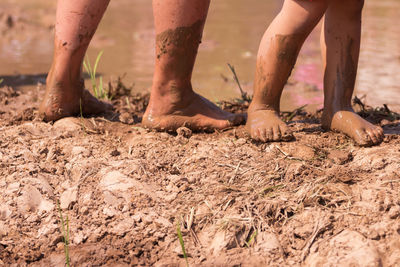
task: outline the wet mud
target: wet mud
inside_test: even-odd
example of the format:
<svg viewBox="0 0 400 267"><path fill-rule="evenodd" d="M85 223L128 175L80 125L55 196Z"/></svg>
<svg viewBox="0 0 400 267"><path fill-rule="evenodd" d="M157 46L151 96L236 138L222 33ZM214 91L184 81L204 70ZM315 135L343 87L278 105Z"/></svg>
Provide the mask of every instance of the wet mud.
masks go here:
<svg viewBox="0 0 400 267"><path fill-rule="evenodd" d="M199 20L192 25L187 27L179 27L175 29L171 29L161 33L156 36L156 40L157 60L161 60L163 56L170 58L179 58L179 60L169 60L166 69L174 69L178 75L185 77L189 76L193 68L193 63L197 54L197 51L202 38L202 32L204 24L204 20Z"/></svg>
<svg viewBox="0 0 400 267"><path fill-rule="evenodd" d="M189 48L196 49L201 42L202 30L204 24L204 20L200 20L189 27L179 27L175 29L168 30L164 32L157 35L156 38L156 42L157 46L160 51L157 55L157 58L160 58L163 54L167 54L170 46L174 46L169 54L174 57L176 52L175 53L177 47L184 48Z"/></svg>
<svg viewBox="0 0 400 267"><path fill-rule="evenodd" d="M262 44L268 46L268 51L264 51L257 61L257 67L255 81L255 91L252 104L250 105L246 127L249 134L255 140L266 142L273 141L289 141L293 139L293 136L283 121L279 118L280 106L282 91L293 69L297 59L299 51L304 40L304 35L299 34L287 35L280 35L278 34L270 38L268 44ZM275 56L275 59L269 59Z"/></svg>
<svg viewBox="0 0 400 267"><path fill-rule="evenodd" d="M278 62L286 64L291 67L291 72L296 62L301 46L301 45L304 41L304 36L299 34L289 35L279 35L279 34L274 37L274 42L278 43L277 44L278 49L279 53L277 54L277 58Z"/></svg>
<svg viewBox="0 0 400 267"><path fill-rule="evenodd" d="M328 85L324 88L326 98L322 123L323 128L329 130L329 129L342 132L353 138L359 145L366 146L377 145L383 140L383 130L379 127L375 126L364 120L354 112L351 105L351 101L355 84L357 71L357 64L353 61L358 60L359 43L349 36L339 43L340 54L331 50L330 44L327 44L328 68L326 72L328 76L326 81ZM329 60L338 61L336 68L336 80L332 81L327 80L331 77L329 74L334 66L329 64ZM333 49L337 49L334 44L331 44ZM341 58L335 59L338 55ZM333 85L329 85L331 82Z"/></svg>
<svg viewBox="0 0 400 267"><path fill-rule="evenodd" d="M283 88L291 74L297 59L301 45L304 41L304 36L295 34L293 35L281 35L277 34L269 41L270 51L267 52L257 60L257 64L255 82L255 96L258 101L276 110L279 110L281 100L280 99ZM275 84L279 83L283 85L280 87L273 88L271 84ZM277 57L273 59L266 57L270 54L274 54Z"/></svg>
<svg viewBox="0 0 400 267"><path fill-rule="evenodd" d="M340 54L341 58L340 59L342 63L343 69L339 69L337 75L337 84L343 84L343 89L344 95L339 97L341 97L348 102L351 99L356 80L357 71L358 63L354 61L353 57L354 51L359 49L354 47L359 45L349 36L345 41L346 43L342 45L341 53ZM358 60L358 55L357 58Z"/></svg>

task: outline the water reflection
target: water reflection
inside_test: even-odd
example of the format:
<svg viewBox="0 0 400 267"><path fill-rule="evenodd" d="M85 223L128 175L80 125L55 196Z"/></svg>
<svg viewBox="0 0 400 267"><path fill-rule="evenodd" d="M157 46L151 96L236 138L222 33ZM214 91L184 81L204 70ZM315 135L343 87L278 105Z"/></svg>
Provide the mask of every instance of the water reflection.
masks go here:
<svg viewBox="0 0 400 267"><path fill-rule="evenodd" d="M251 92L257 50L260 39L267 26L280 9L282 1L236 0L214 0L211 4L209 15L193 78L193 83L198 92L213 100L227 99L239 96L235 83L231 81L226 82L222 77L233 77L226 64L233 64L245 89ZM120 0L112 1L89 50L89 56L93 61L99 51L105 50L99 69L106 81L112 77L126 73L126 82L135 84L135 90L140 91L147 90L151 84L154 55L153 41L154 37L151 0ZM367 95L367 102L372 105L379 105L386 103L400 111L399 69L400 65L400 29L396 25L400 1L394 0L371 0L366 2L364 16L363 39L356 93L360 96ZM321 64L319 46L319 26L307 40L300 55L295 69L282 98L282 109L292 109L307 103L311 109L320 108L323 101ZM19 73L28 74L43 73L47 71L51 62L52 52L52 38L51 34L37 36L33 34L0 42L0 75L8 75ZM5 6L20 6L30 17L41 22L45 19L46 23L54 19L55 1L2 0Z"/></svg>

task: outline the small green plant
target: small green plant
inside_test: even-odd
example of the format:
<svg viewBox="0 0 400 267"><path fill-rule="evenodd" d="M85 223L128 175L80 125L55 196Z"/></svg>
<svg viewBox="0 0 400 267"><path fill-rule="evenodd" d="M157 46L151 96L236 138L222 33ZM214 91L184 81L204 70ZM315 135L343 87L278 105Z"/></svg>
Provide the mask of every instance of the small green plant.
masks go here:
<svg viewBox="0 0 400 267"><path fill-rule="evenodd" d="M82 106L82 99L80 99L80 117L81 127L84 132L84 135L86 135L86 127L84 121L83 111Z"/></svg>
<svg viewBox="0 0 400 267"><path fill-rule="evenodd" d="M57 204L59 212L61 222L64 245L65 263L67 267L70 267L69 244L70 242L69 239L69 222L68 215L66 215L66 219L64 220L60 206L59 200L58 202L57 200Z"/></svg>
<svg viewBox="0 0 400 267"><path fill-rule="evenodd" d="M83 63L85 69L88 74L89 74L91 82L93 92L96 98L101 99L111 100L111 98L108 91L103 85L103 80L101 75L99 78L99 83L97 83L96 76L97 72L97 68L99 64L101 58L103 54L103 51L100 51L96 58L94 65L92 69L88 55L86 55L86 57Z"/></svg>
<svg viewBox="0 0 400 267"><path fill-rule="evenodd" d="M257 230L255 230L250 237L248 241L245 241L245 243L246 247L247 247L249 248L252 242L255 238L257 235Z"/></svg>
<svg viewBox="0 0 400 267"><path fill-rule="evenodd" d="M0 79L0 85L4 80L5 79Z"/></svg>
<svg viewBox="0 0 400 267"><path fill-rule="evenodd" d="M181 230L180 223L178 220L177 225L177 233L180 244L182 249L183 255L186 261L186 265L189 266L187 253L186 252L184 243L182 234Z"/></svg>

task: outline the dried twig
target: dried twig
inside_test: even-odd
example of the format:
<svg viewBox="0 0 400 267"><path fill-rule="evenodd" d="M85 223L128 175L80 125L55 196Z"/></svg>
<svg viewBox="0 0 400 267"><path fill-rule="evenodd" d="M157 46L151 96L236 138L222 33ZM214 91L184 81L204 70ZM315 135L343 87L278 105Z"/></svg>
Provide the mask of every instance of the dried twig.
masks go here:
<svg viewBox="0 0 400 267"><path fill-rule="evenodd" d="M391 183L400 183L400 179L396 180L391 180L383 181L382 180L381 185L383 185Z"/></svg>
<svg viewBox="0 0 400 267"><path fill-rule="evenodd" d="M304 263L304 259L305 260L309 253L310 249L318 235L319 235L326 231L330 227L331 223L330 221L325 221L327 220L320 219L315 225L313 233L303 248L303 250L301 258Z"/></svg>
<svg viewBox="0 0 400 267"><path fill-rule="evenodd" d="M242 162L239 162L235 169L233 176L232 175L231 179L227 182L231 184L237 176L241 163Z"/></svg>
<svg viewBox="0 0 400 267"><path fill-rule="evenodd" d="M284 151L277 145L275 145L275 148L281 153L285 156L285 158L289 159L290 160L303 161L305 161L299 158L289 156L289 154Z"/></svg>
<svg viewBox="0 0 400 267"><path fill-rule="evenodd" d="M307 104L306 104L302 106L298 108L297 108L291 112L290 112L288 116L285 120L287 122L291 121L295 116L307 106Z"/></svg>
<svg viewBox="0 0 400 267"><path fill-rule="evenodd" d="M190 215L188 220L187 223L187 229L189 229L189 231L192 227L194 216L194 207L192 207L190 211Z"/></svg>
<svg viewBox="0 0 400 267"><path fill-rule="evenodd" d="M228 66L232 72L234 76L234 79L238 86L240 91L242 100L249 103L251 102L251 97L243 90L238 78L238 77L235 70L234 66L233 66L228 63L227 64Z"/></svg>

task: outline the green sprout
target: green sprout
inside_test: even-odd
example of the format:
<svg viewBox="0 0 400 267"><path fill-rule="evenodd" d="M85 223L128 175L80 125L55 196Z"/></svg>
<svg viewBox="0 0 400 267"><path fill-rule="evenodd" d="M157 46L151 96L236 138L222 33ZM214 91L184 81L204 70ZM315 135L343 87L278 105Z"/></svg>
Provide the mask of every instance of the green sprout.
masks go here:
<svg viewBox="0 0 400 267"><path fill-rule="evenodd" d="M62 229L63 239L64 245L65 263L67 267L70 267L69 244L70 243L69 236L69 222L68 215L66 215L66 219L64 220L60 206L59 200L58 202L57 200L57 204L60 216L61 223Z"/></svg>
<svg viewBox="0 0 400 267"><path fill-rule="evenodd" d="M255 230L250 237L248 241L245 241L245 243L246 247L247 247L249 248L252 242L255 238L257 235L257 231Z"/></svg>
<svg viewBox="0 0 400 267"><path fill-rule="evenodd" d="M178 220L177 227L177 233L180 244L182 249L183 255L186 261L186 265L187 267L189 266L187 253L186 252L184 243L182 234L180 226L180 222Z"/></svg>
<svg viewBox="0 0 400 267"><path fill-rule="evenodd" d="M91 82L93 92L96 98L101 99L111 100L111 98L108 91L103 85L103 80L101 75L99 78L99 83L97 83L96 76L97 72L97 68L99 64L99 62L103 54L103 51L100 51L96 58L94 65L92 69L88 55L86 55L86 57L83 63L85 69L88 74L89 74Z"/></svg>

